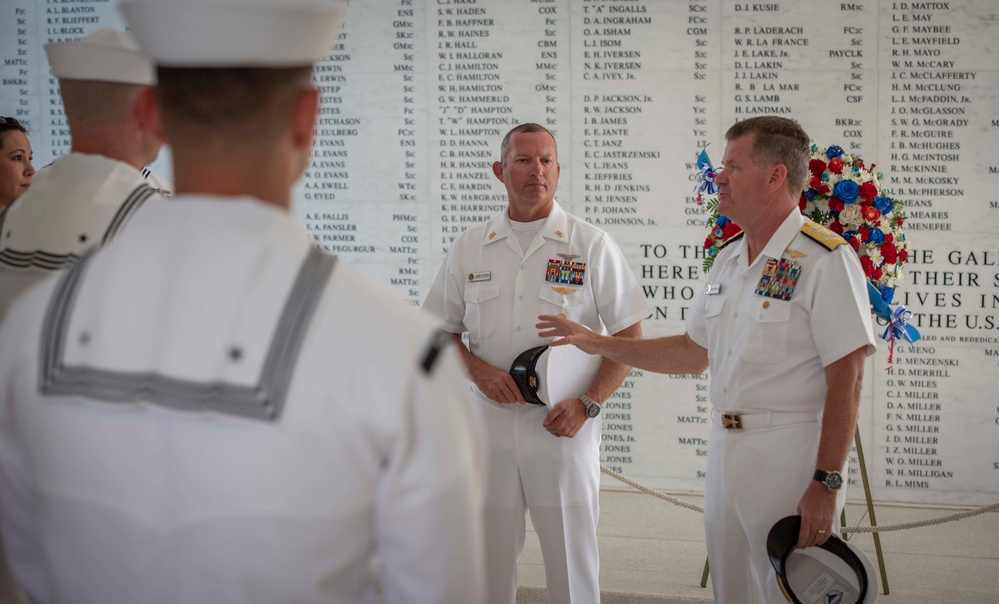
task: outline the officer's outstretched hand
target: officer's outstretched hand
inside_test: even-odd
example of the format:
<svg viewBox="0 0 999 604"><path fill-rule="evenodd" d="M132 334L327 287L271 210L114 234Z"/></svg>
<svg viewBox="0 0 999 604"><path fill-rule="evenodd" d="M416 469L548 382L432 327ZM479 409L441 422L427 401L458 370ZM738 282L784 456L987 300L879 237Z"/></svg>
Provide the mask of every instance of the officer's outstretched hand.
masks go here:
<svg viewBox="0 0 999 604"><path fill-rule="evenodd" d="M583 403L577 399L569 399L556 404L548 413L543 423L544 428L555 436L572 438L576 435L588 418Z"/></svg>
<svg viewBox="0 0 999 604"><path fill-rule="evenodd" d="M499 403L514 403L525 404L525 401L516 383L507 371L489 364L473 356L468 366L469 377L482 393L492 400Z"/></svg>
<svg viewBox="0 0 999 604"><path fill-rule="evenodd" d="M602 354L599 345L601 340L604 336L595 333L586 327L570 320L560 315L539 315L536 328L540 330L538 335L542 338L560 338L549 342L549 346L574 345L581 350L589 354Z"/></svg>

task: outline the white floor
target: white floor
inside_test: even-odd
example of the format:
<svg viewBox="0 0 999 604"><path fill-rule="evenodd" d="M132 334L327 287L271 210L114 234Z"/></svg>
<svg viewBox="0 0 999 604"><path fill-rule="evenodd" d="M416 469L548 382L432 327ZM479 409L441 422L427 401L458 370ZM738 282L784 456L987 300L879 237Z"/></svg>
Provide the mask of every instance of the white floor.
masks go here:
<svg viewBox="0 0 999 604"><path fill-rule="evenodd" d="M703 589L700 585L706 556L701 515L637 491L604 490L601 494L601 514L599 532L602 604L704 603L713 601L710 583ZM999 513L991 512L956 522L880 534L888 582L889 595L880 594L878 601L911 604L999 604ZM529 527L527 542L519 567L518 604L545 603L543 563L536 536ZM959 510L876 505L875 511L879 525L901 524L947 516ZM851 540L877 565L872 534L857 533ZM847 506L847 526L865 525L862 506L851 504ZM700 497L687 497L690 502L702 505Z"/></svg>

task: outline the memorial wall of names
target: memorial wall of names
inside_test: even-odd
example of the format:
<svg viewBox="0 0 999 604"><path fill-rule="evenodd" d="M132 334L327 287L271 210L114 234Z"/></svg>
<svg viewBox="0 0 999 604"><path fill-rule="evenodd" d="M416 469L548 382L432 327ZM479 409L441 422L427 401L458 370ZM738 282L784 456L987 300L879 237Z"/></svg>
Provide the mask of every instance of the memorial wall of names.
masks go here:
<svg viewBox="0 0 999 604"><path fill-rule="evenodd" d="M735 120L769 113L798 119L819 146L837 145L877 166L891 195L905 202L912 253L895 299L910 309L923 339L914 350L897 345L891 370L885 342L868 364L860 427L873 494L878 501L978 505L999 501L999 129L999 48L999 9L993 0L816 2L783 0L756 3L712 0L370 0L351 2L347 23L313 78L323 95L312 161L296 190L294 211L318 246L384 283L411 305L420 305L450 243L461 231L505 209L506 195L490 171L503 135L518 122L537 121L556 133L562 170L557 199L566 209L611 232L627 256L654 312L643 325L647 336L680 333L690 304L701 287L705 219L693 192L694 158L705 145L717 165L724 150L724 131ZM665 376L634 370L604 407L603 463L649 485L679 492L703 489L709 433L708 376ZM42 45L82 37L101 27L122 27L114 2L106 0L3 0L0 4L0 112L25 122L40 166L68 151L70 139L55 79L51 76ZM152 168L169 179L167 150ZM853 455L849 482L859 487L859 472Z"/></svg>

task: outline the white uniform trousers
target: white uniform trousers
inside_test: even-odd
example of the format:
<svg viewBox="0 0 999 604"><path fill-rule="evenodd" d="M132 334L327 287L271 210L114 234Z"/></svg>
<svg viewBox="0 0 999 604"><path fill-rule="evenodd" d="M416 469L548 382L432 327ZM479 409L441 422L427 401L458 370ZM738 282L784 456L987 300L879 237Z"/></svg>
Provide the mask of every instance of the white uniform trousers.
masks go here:
<svg viewBox="0 0 999 604"><path fill-rule="evenodd" d="M705 496L705 529L711 581L716 602L720 604L773 604L787 601L778 585L766 551L766 540L772 525L785 516L797 515L797 506L814 473L821 423L816 421L771 427L725 430L715 421L712 428L709 447L707 484ZM839 492L834 530L839 529L839 513L845 503L845 487Z"/></svg>
<svg viewBox="0 0 999 604"><path fill-rule="evenodd" d="M525 516L528 509L540 542L546 574L548 603L553 604L580 604L599 603L599 558L596 535L599 507L599 448L602 429L600 420L588 420L574 438L558 438L546 431L542 424L549 409L539 405L499 405L480 396L489 442L489 470L485 510L487 574L490 604L515 604L517 588L517 562L523 550L526 530Z"/></svg>

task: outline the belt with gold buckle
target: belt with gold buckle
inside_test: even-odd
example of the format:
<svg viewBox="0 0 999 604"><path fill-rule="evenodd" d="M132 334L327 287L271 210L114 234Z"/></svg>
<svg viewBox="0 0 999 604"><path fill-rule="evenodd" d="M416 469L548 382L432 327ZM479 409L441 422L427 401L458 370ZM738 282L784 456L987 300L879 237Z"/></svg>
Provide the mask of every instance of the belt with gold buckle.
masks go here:
<svg viewBox="0 0 999 604"><path fill-rule="evenodd" d="M723 429L729 430L738 429L743 429L742 415L733 413L725 413L721 415L722 425Z"/></svg>

